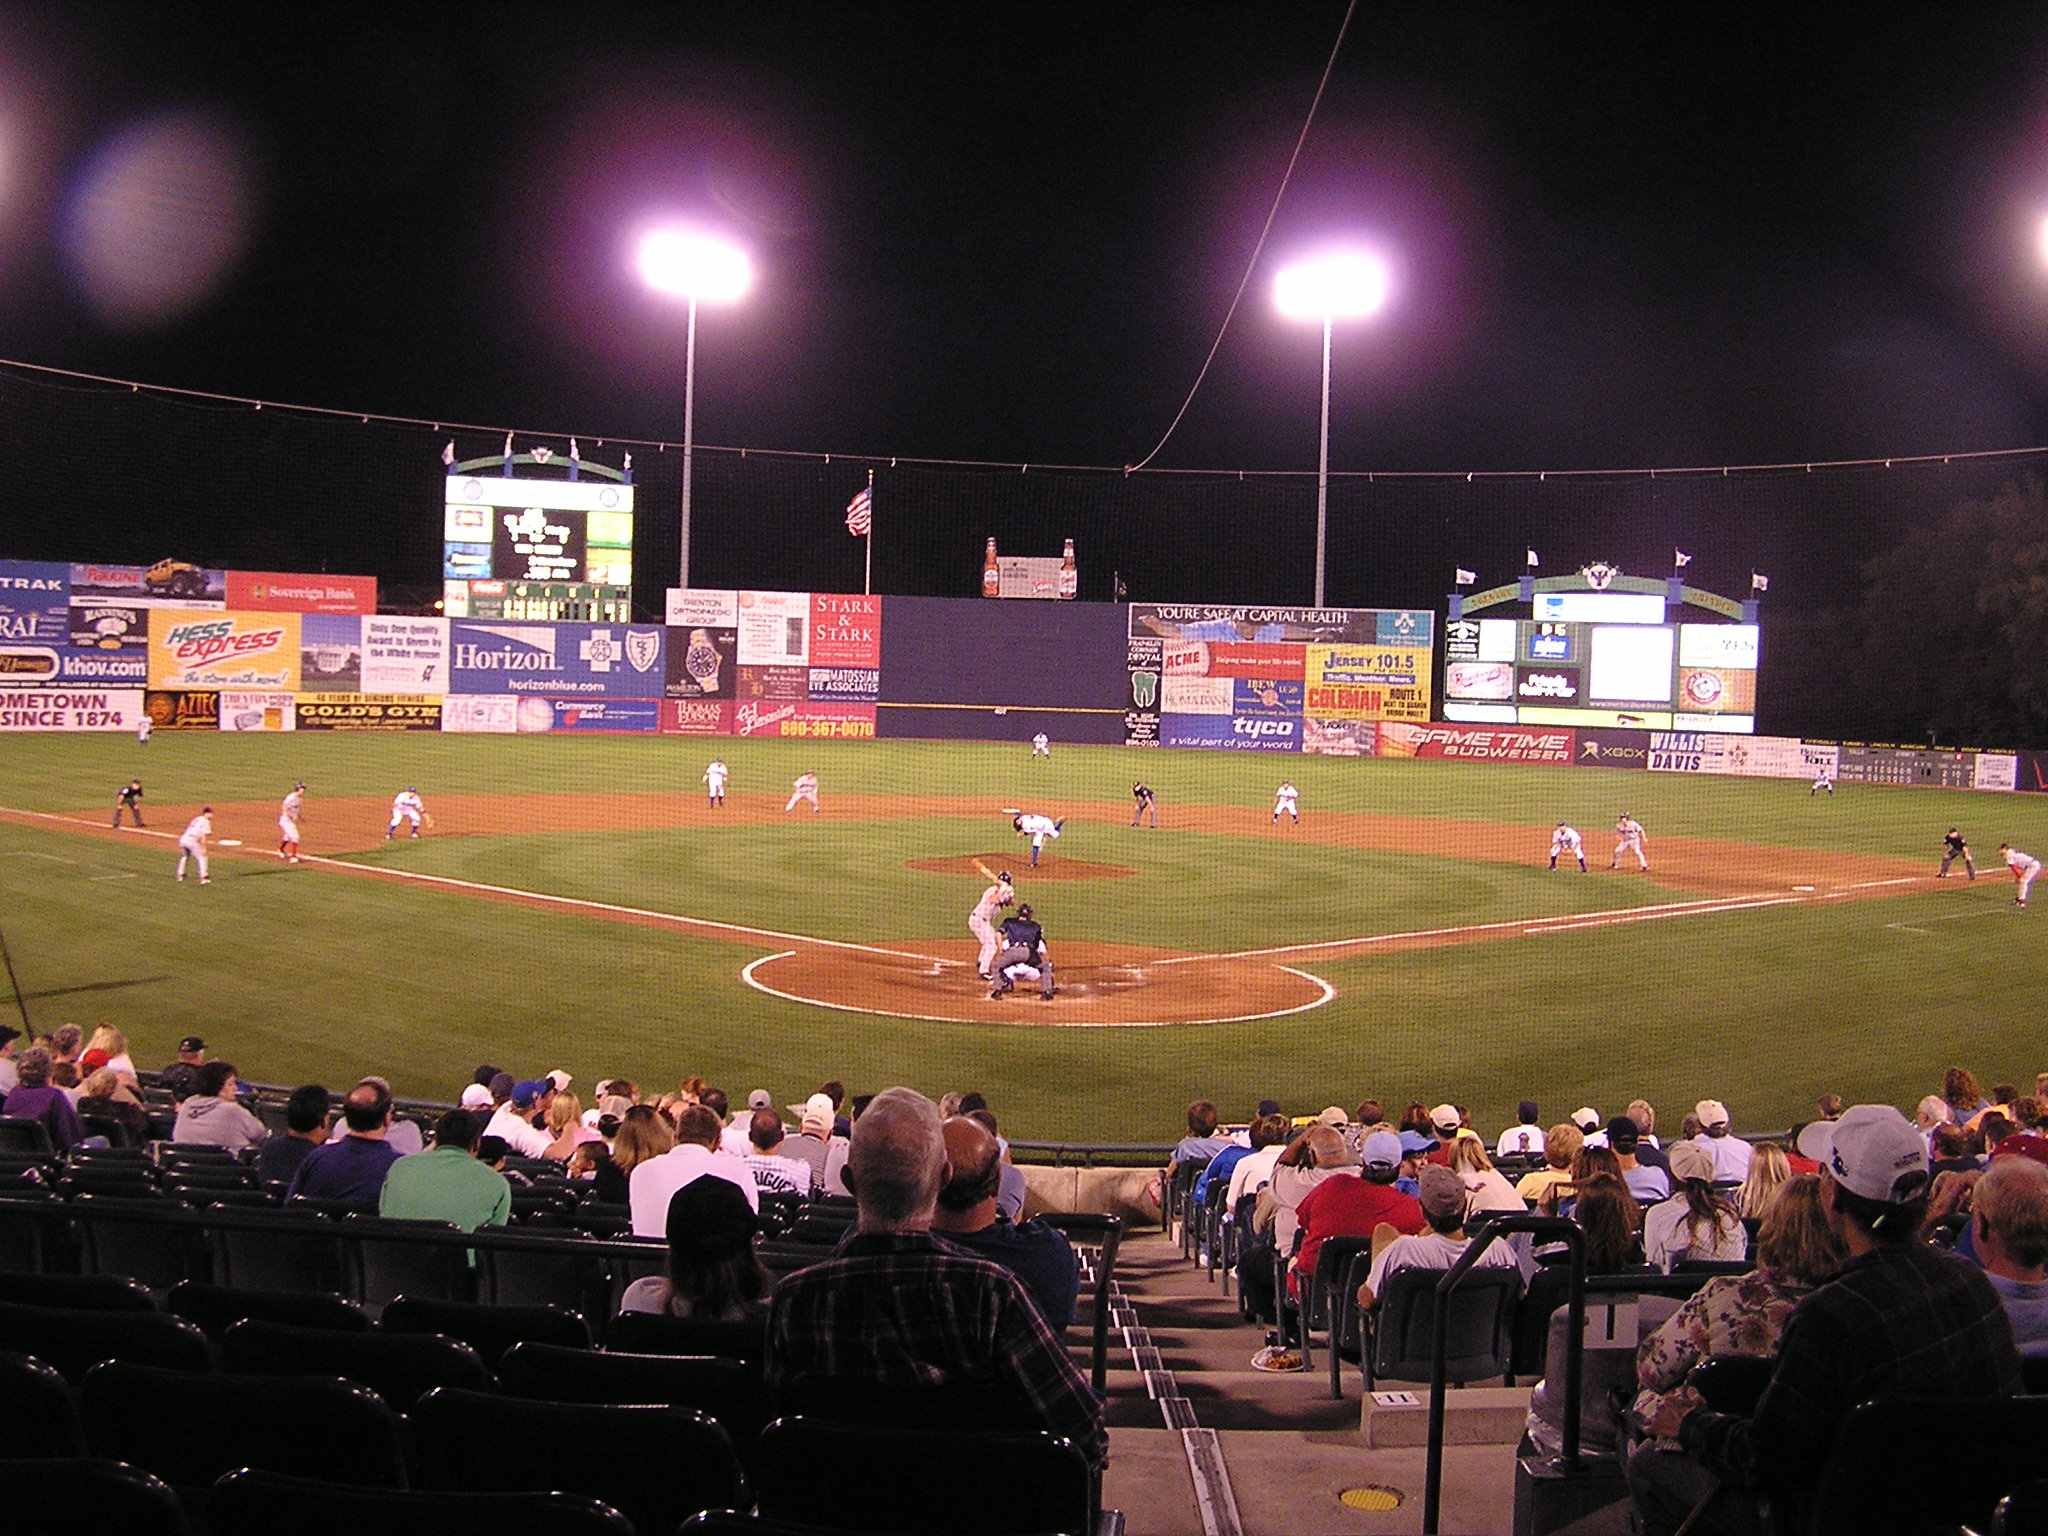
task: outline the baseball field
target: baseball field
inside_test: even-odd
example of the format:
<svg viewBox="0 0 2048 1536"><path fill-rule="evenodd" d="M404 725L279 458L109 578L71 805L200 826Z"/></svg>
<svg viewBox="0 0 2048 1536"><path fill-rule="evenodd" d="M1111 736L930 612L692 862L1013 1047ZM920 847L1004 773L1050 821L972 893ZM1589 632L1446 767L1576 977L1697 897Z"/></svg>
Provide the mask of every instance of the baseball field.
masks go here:
<svg viewBox="0 0 2048 1536"><path fill-rule="evenodd" d="M1203 1094L1240 1116L1264 1095L1307 1113L1327 1103L1456 1099L1492 1127L1533 1096L1551 1121L1582 1102L1610 1111L1640 1093L1672 1119L1703 1095L1726 1099L1740 1129L1805 1119L1818 1091L1911 1104L1951 1062L2028 1086L2048 1061L2037 1018L2048 977L2048 892L2020 911L1996 844L2048 852L2048 798L1853 785L1813 798L1804 782L1393 760L1059 747L1035 762L1024 745L619 737L161 733L145 747L124 735L10 735L0 747L0 928L33 1026L114 1022L149 1066L194 1032L256 1081L341 1081L379 1069L403 1095L453 1097L478 1063L667 1087L688 1075L794 1102L829 1076L860 1092L896 1083L987 1091L1013 1137L1114 1143L1173 1139L1185 1100ZM986 881L976 865L1007 869L1045 926L1062 990L989 1000L964 920ZM173 882L177 835L203 802L216 811L212 884ZM305 862L287 867L276 855L278 799L306 781ZM421 840L384 838L392 795L416 785L433 823ZM1621 811L1645 825L1651 872L1607 870ZM1981 878L1935 880L1942 831L1957 823L1971 840ZM1551 827L1562 818L1584 831L1591 873L1546 869ZM1035 872L1006 808L1066 819ZM144 829L108 830L116 790L133 775L145 783ZM1159 792L1160 829L1130 827L1130 785L1140 775ZM716 751L733 770L727 807L708 809L700 775ZM804 768L820 777L822 814L782 807ZM1302 824L1270 819L1283 774L1301 787Z"/></svg>

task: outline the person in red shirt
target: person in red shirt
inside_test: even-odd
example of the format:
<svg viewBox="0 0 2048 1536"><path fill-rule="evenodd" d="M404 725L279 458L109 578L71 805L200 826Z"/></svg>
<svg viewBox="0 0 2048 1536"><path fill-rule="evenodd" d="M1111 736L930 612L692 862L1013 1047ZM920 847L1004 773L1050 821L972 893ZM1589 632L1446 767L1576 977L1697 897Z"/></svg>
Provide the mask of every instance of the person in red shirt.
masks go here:
<svg viewBox="0 0 2048 1536"><path fill-rule="evenodd" d="M1384 1129L1367 1136L1361 1151L1361 1177L1328 1179L1305 1196L1299 1208L1303 1239L1290 1271L1290 1287L1296 1276L1312 1276L1323 1240L1341 1236L1371 1237L1378 1225L1387 1224L1403 1235L1419 1234L1427 1224L1419 1200L1393 1187L1402 1161L1400 1137Z"/></svg>

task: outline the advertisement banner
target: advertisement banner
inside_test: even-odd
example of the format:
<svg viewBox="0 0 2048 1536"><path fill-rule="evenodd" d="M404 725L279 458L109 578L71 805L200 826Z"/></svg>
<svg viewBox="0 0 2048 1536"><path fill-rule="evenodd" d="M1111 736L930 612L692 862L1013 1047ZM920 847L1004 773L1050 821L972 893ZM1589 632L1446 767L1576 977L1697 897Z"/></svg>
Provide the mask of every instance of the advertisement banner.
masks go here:
<svg viewBox="0 0 2048 1536"><path fill-rule="evenodd" d="M879 669L874 667L813 667L808 670L808 699L818 702L840 701L875 704L879 694Z"/></svg>
<svg viewBox="0 0 2048 1536"><path fill-rule="evenodd" d="M809 668L795 666L740 666L733 696L742 701L803 701L809 698Z"/></svg>
<svg viewBox="0 0 2048 1536"><path fill-rule="evenodd" d="M1454 725L1420 725L1398 722L1382 722L1377 733L1377 756L1519 763L1571 763L1574 755L1574 733L1568 729L1540 729Z"/></svg>
<svg viewBox="0 0 2048 1536"><path fill-rule="evenodd" d="M1514 696L1516 669L1509 661L1456 660L1445 663L1445 700L1506 702Z"/></svg>
<svg viewBox="0 0 2048 1536"><path fill-rule="evenodd" d="M0 688L38 688L54 684L60 680L61 666L57 647L50 645L26 644L0 644Z"/></svg>
<svg viewBox="0 0 2048 1536"><path fill-rule="evenodd" d="M518 730L518 710L524 700L511 696L467 695L449 695L441 701L441 731L452 733L511 734Z"/></svg>
<svg viewBox="0 0 2048 1536"><path fill-rule="evenodd" d="M735 628L738 621L738 592L730 589L675 589L667 589L664 621L670 628Z"/></svg>
<svg viewBox="0 0 2048 1536"><path fill-rule="evenodd" d="M1063 563L1062 557L1021 557L999 556L997 564L998 574L998 597L1005 599L1056 599L1059 594L1060 575Z"/></svg>
<svg viewBox="0 0 2048 1536"><path fill-rule="evenodd" d="M68 563L0 560L0 643L63 644L70 640Z"/></svg>
<svg viewBox="0 0 2048 1536"><path fill-rule="evenodd" d="M83 607L74 605L67 610L69 643L74 649L82 651L131 651L139 656L146 652L148 644L148 609L140 605L122 604L105 604Z"/></svg>
<svg viewBox="0 0 2048 1536"><path fill-rule="evenodd" d="M1153 635L1167 641L1286 643L1302 644L1342 642L1380 643L1382 632L1405 637L1396 643L1417 645L1427 652L1433 647L1434 614L1421 610L1377 610L1171 604L1132 604L1128 614L1129 635L1134 639Z"/></svg>
<svg viewBox="0 0 2048 1536"><path fill-rule="evenodd" d="M1555 707L1572 707L1583 701L1582 673L1578 667L1550 667L1526 666L1516 670L1515 696L1519 704Z"/></svg>
<svg viewBox="0 0 2048 1536"><path fill-rule="evenodd" d="M1207 652L1208 675L1235 678L1301 683L1304 676L1304 649L1298 646L1241 642L1219 642L1203 647Z"/></svg>
<svg viewBox="0 0 2048 1536"><path fill-rule="evenodd" d="M226 578L225 570L206 569L168 558L149 567L74 563L69 566L70 603L75 607L108 604L179 608L225 608Z"/></svg>
<svg viewBox="0 0 2048 1536"><path fill-rule="evenodd" d="M1353 720L1326 720L1310 718L1303 721L1302 752L1312 754L1352 757L1375 755L1378 726L1376 722Z"/></svg>
<svg viewBox="0 0 2048 1536"><path fill-rule="evenodd" d="M830 740L843 739L871 739L875 736L876 710L875 705L741 701L733 706L733 734L741 736L771 736L789 738Z"/></svg>
<svg viewBox="0 0 2048 1536"><path fill-rule="evenodd" d="M701 698L697 699L670 699L662 701L658 729L665 734L724 735L731 733L733 704L728 700Z"/></svg>
<svg viewBox="0 0 2048 1536"><path fill-rule="evenodd" d="M130 685L139 688L145 685L147 678L147 652L141 648L111 652L97 649L82 650L66 647L59 650L59 678L66 684Z"/></svg>
<svg viewBox="0 0 2048 1536"><path fill-rule="evenodd" d="M143 713L143 693L138 689L108 690L22 690L0 693L0 731L135 731Z"/></svg>
<svg viewBox="0 0 2048 1536"><path fill-rule="evenodd" d="M1641 770L1647 767L1650 739L1647 732L1599 728L1581 728L1576 731L1576 763L1580 766Z"/></svg>
<svg viewBox="0 0 2048 1536"><path fill-rule="evenodd" d="M300 616L296 614L247 614L219 611L202 614L157 608L149 614L149 684L152 689L228 688L296 693L299 689L301 656Z"/></svg>
<svg viewBox="0 0 2048 1536"><path fill-rule="evenodd" d="M247 732L262 731L289 731L295 728L295 694L269 692L222 691L219 704L219 728L223 731Z"/></svg>
<svg viewBox="0 0 2048 1536"><path fill-rule="evenodd" d="M190 730L219 731L219 693L211 690L189 690L169 691L151 690L144 694L143 710L150 717L154 729L181 731Z"/></svg>
<svg viewBox="0 0 2048 1536"><path fill-rule="evenodd" d="M1682 667L1679 676L1679 708L1696 713L1753 715L1755 710L1757 675L1755 671L1708 667Z"/></svg>
<svg viewBox="0 0 2048 1536"><path fill-rule="evenodd" d="M729 626L720 628L670 626L666 638L665 696L672 699L731 698L734 692L737 669L737 630Z"/></svg>
<svg viewBox="0 0 2048 1536"><path fill-rule="evenodd" d="M2017 758L2013 754L1981 753L1977 758L1972 788L1982 791L2013 791L2016 787Z"/></svg>
<svg viewBox="0 0 2048 1536"><path fill-rule="evenodd" d="M361 691L365 693L440 696L449 691L449 623L444 619L421 617L387 617L371 615L361 619Z"/></svg>
<svg viewBox="0 0 2048 1536"><path fill-rule="evenodd" d="M1232 712L1234 689L1232 679L1168 673L1161 680L1161 714L1229 716Z"/></svg>
<svg viewBox="0 0 2048 1536"><path fill-rule="evenodd" d="M1222 750L1244 750L1294 752L1301 750L1302 726L1299 718L1258 718L1164 713L1161 717L1161 744L1165 746Z"/></svg>
<svg viewBox="0 0 2048 1536"><path fill-rule="evenodd" d="M575 696L657 698L663 693L663 630L652 626L530 622L526 623L450 620L450 692L531 694L554 697Z"/></svg>
<svg viewBox="0 0 2048 1536"><path fill-rule="evenodd" d="M403 696L355 694L351 695L299 695L296 708L296 729L339 731L438 731L441 727L441 700Z"/></svg>
<svg viewBox="0 0 2048 1536"><path fill-rule="evenodd" d="M1706 754L1709 741L1714 739L1703 733L1655 731L1650 734L1650 753L1647 765L1651 771L1677 773L1702 773L1706 771Z"/></svg>
<svg viewBox="0 0 2048 1536"><path fill-rule="evenodd" d="M812 667L878 668L880 664L882 609L880 596L813 593L810 598L810 637L808 661Z"/></svg>
<svg viewBox="0 0 2048 1536"><path fill-rule="evenodd" d="M355 615L308 614L301 618L301 693L363 693L361 620Z"/></svg>
<svg viewBox="0 0 2048 1536"><path fill-rule="evenodd" d="M1427 721L1429 713L1431 651L1408 645L1372 644L1307 645L1304 663L1308 712L1324 718L1378 718Z"/></svg>
<svg viewBox="0 0 2048 1536"><path fill-rule="evenodd" d="M810 593L742 591L737 594L738 662L743 666L807 666L809 662L810 619Z"/></svg>
<svg viewBox="0 0 2048 1536"><path fill-rule="evenodd" d="M518 700L518 727L520 731L589 732L652 732L658 729L661 699L596 699L544 700L527 697ZM540 705L548 711L544 718Z"/></svg>
<svg viewBox="0 0 2048 1536"><path fill-rule="evenodd" d="M1231 683L1230 713L1240 716L1278 716L1299 720L1303 711L1305 686L1301 680L1238 680Z"/></svg>
<svg viewBox="0 0 2048 1536"><path fill-rule="evenodd" d="M377 585L376 577L229 571L225 573L225 606L234 611L278 611L366 615L376 613Z"/></svg>

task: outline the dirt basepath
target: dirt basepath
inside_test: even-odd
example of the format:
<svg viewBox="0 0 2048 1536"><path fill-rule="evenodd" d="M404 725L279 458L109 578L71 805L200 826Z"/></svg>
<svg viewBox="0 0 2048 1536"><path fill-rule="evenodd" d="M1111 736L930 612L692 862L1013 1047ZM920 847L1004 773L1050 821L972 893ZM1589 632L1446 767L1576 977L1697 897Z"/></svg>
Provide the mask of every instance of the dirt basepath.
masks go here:
<svg viewBox="0 0 2048 1536"><path fill-rule="evenodd" d="M725 923L332 861L379 846L388 817L387 799L309 800L302 846L312 868L401 881L739 943L770 952L742 968L748 984L770 994L827 1008L919 1019L1038 1026L1124 1027L1270 1018L1317 1008L1336 992L1310 970L1315 964L1382 953L1788 905L1871 898L1931 888L1933 872L1922 863L1656 835L1649 837L1650 872L1608 871L1605 833L1588 836L1589 875L1561 867L1557 879L1636 879L1675 893L1670 902L1564 917L1514 920L1420 932L1375 934L1222 955L1194 955L1114 945L1056 943L1058 994L1048 1002L1028 980L999 1002L976 977L973 941L946 937L863 946ZM1075 822L1119 826L1131 840L1169 835L1175 830L1387 851L1484 863L1529 864L1547 859L1550 828L1331 811L1276 825L1262 808L1174 807L1164 812L1162 829L1133 829L1100 804L1047 801L1031 808ZM714 811L694 794L521 795L430 798L431 838L666 829L810 820L807 808L784 814L782 795L735 795ZM831 796L818 820L987 818L996 825L988 844L1001 850L1000 807L976 798L929 796ZM216 804L213 818L221 857L276 859L276 805L265 801ZM0 810L1 820L101 837L157 836L167 849L198 806L149 805L149 833L109 830L105 810L48 815ZM1010 849L915 862L912 867L979 880L977 861L1024 871L1029 847L1019 838ZM1031 880L1120 879L1136 873L1130 866L1062 857L1054 842Z"/></svg>

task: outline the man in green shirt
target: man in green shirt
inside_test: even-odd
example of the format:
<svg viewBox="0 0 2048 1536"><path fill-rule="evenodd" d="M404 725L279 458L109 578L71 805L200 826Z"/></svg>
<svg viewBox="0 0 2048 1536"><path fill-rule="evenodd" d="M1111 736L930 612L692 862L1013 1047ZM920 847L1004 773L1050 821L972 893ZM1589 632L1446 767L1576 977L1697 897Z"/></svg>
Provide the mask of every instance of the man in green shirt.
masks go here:
<svg viewBox="0 0 2048 1536"><path fill-rule="evenodd" d="M511 1206L510 1185L502 1174L478 1161L473 1154L484 1124L474 1112L458 1108L444 1113L437 1125L433 1148L395 1161L386 1175L378 1211L384 1217L447 1222L469 1232L483 1225L507 1225Z"/></svg>

